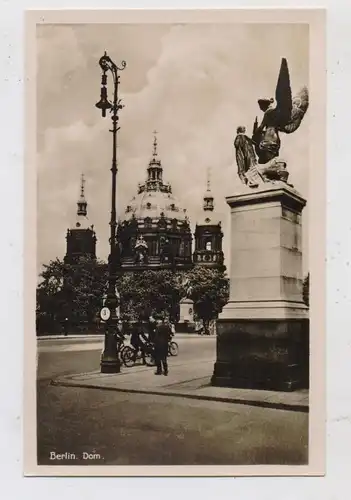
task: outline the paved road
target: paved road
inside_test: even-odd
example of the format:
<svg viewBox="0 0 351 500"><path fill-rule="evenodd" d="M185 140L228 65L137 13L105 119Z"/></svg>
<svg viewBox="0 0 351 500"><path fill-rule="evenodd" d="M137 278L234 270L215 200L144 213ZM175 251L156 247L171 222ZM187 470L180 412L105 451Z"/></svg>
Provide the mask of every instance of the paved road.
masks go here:
<svg viewBox="0 0 351 500"><path fill-rule="evenodd" d="M76 339L69 339L46 339L38 342L38 376L39 380L50 379L58 375L78 373L90 371L99 370L100 362L100 357L104 344L103 338L97 338L92 341L88 338ZM178 359L191 362L192 359L196 359L198 356L215 359L216 341L214 337L199 337L197 336L185 337L182 335L174 337L178 344L180 353ZM122 367L123 371L128 368Z"/></svg>
<svg viewBox="0 0 351 500"><path fill-rule="evenodd" d="M39 352L38 363L38 463L52 465L87 465L108 464L131 465L167 465L276 464L302 464L307 462L308 425L308 414L204 401L195 401L143 395L109 392L90 389L69 388L50 386L50 379L61 374L76 373L98 369L101 346L99 341L94 349L84 350L76 346L74 350L62 350L63 344L50 352ZM189 360L207 355L215 349L214 339L179 339L181 356ZM72 453L69 460L49 460L55 453Z"/></svg>

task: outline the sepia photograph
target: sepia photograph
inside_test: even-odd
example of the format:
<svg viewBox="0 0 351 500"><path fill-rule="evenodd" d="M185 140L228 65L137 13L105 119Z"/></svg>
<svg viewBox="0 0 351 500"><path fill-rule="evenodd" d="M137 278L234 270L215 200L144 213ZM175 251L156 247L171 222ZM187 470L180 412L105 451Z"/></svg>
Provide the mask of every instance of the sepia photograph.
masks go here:
<svg viewBox="0 0 351 500"><path fill-rule="evenodd" d="M27 306L25 386L25 473L32 475L316 475L324 473L324 268L324 72L324 10L244 11L151 11L29 12L27 16L27 194L29 246L27 250Z"/></svg>

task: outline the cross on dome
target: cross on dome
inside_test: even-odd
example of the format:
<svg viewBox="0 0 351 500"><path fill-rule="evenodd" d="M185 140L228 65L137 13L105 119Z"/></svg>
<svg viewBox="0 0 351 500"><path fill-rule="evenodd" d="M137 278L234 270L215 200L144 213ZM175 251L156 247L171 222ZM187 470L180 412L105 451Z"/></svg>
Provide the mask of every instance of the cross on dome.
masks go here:
<svg viewBox="0 0 351 500"><path fill-rule="evenodd" d="M153 149L153 156L154 158L157 157L157 133L158 133L155 129L153 132L154 136Z"/></svg>
<svg viewBox="0 0 351 500"><path fill-rule="evenodd" d="M207 169L207 191L209 192L211 191L210 186L210 178L211 170L209 166Z"/></svg>
<svg viewBox="0 0 351 500"><path fill-rule="evenodd" d="M83 172L81 176L80 197L77 204L78 207L77 214L79 216L87 217L87 203L85 199L85 178Z"/></svg>
<svg viewBox="0 0 351 500"><path fill-rule="evenodd" d="M84 198L85 182L86 182L83 172L81 175L81 195L80 195L83 200Z"/></svg>
<svg viewBox="0 0 351 500"><path fill-rule="evenodd" d="M211 192L210 183L210 167L208 167L207 170L207 189L203 199L204 203L203 207L205 211L213 211L214 209L214 198Z"/></svg>

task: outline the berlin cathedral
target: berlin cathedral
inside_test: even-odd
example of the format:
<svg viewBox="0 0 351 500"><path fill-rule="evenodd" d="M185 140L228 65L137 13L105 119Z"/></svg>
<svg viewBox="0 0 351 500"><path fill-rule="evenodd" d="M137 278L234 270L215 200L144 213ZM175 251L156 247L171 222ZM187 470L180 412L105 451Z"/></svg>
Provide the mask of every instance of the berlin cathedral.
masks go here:
<svg viewBox="0 0 351 500"><path fill-rule="evenodd" d="M117 237L120 250L122 271L155 270L171 268L178 270L186 270L198 265L224 270L224 258L222 248L222 241L223 235L220 221L216 216L214 204L214 197L211 191L209 179L207 179L207 189L203 198L203 209L201 219L197 220L194 235L192 235L187 209L181 205L172 190L172 186L163 180L163 167L157 151L157 140L155 135L152 156L147 167L147 173L145 182L139 184L136 193L126 207L118 222ZM77 217L75 227L68 229L66 238L67 242L65 262L73 263L82 256L90 256L96 259L96 234L88 219L88 206L84 191L84 178L82 174L81 190L78 202Z"/></svg>

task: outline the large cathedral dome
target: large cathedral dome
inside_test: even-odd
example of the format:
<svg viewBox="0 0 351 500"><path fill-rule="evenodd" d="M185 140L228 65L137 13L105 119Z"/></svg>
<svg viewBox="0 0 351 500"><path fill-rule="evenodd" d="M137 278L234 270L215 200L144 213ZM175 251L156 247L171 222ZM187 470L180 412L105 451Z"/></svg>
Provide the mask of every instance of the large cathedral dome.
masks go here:
<svg viewBox="0 0 351 500"><path fill-rule="evenodd" d="M143 183L139 184L137 193L128 204L124 212L123 220L119 226L119 240L121 244L122 256L122 267L155 267L173 265L182 267L191 265L191 234L189 221L186 212L172 192L171 184L163 182L163 168L157 153L157 141L155 136L153 154L147 168L147 180Z"/></svg>
<svg viewBox="0 0 351 500"><path fill-rule="evenodd" d="M175 218L182 221L186 221L186 209L181 207L180 203L177 198L173 195L170 185L165 184L158 182L159 186L155 186L155 182L148 179L145 184L139 185L138 194L132 198L126 208L124 216L124 220L130 220L133 216L137 219L144 219L148 217L153 219L158 218L163 214L165 218L173 219ZM151 161L149 165L154 165Z"/></svg>

